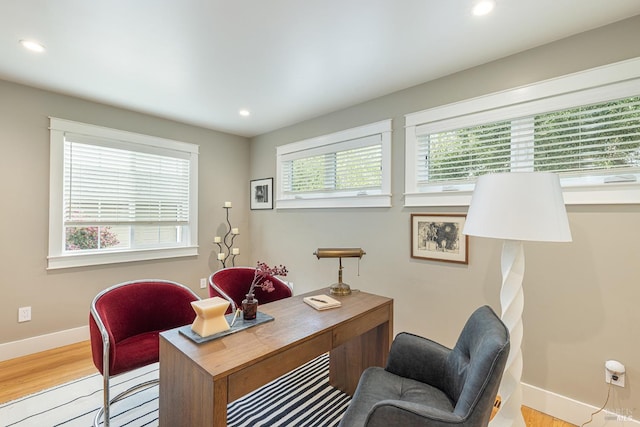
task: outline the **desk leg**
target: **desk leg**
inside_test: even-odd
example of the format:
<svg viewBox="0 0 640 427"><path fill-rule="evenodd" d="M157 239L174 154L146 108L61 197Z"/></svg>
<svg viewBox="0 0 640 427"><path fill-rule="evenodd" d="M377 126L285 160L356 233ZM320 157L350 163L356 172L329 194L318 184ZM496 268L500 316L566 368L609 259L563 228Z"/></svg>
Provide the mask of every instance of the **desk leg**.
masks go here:
<svg viewBox="0 0 640 427"><path fill-rule="evenodd" d="M159 427L218 427L226 426L227 416L227 379L225 378L214 382L212 378L197 367L193 365L192 361L161 336L160 340L159 387Z"/></svg>
<svg viewBox="0 0 640 427"><path fill-rule="evenodd" d="M391 326L390 322L385 322L363 334L355 337L342 345L332 350L330 354L330 381L331 385L350 395L354 393L360 377L362 373L367 367L374 366L385 367L390 347L391 337Z"/></svg>

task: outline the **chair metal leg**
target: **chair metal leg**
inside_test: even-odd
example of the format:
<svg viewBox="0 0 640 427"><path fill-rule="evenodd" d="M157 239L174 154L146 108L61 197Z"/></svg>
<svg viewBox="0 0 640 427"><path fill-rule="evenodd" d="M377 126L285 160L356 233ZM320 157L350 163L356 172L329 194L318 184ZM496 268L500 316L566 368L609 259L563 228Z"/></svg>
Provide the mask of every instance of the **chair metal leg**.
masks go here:
<svg viewBox="0 0 640 427"><path fill-rule="evenodd" d="M99 409L99 410L94 418L93 427L99 427L100 419L103 413L105 414L103 427L109 427L110 423L110 406L115 403L122 399L128 395L138 390L148 388L160 382L158 379L154 379L136 385L120 393L109 402L109 394L108 383L106 386L104 394L105 398L105 402L103 407Z"/></svg>
<svg viewBox="0 0 640 427"><path fill-rule="evenodd" d="M110 427L110 386L109 377L108 363L106 363L103 368L104 372L103 377L103 407L99 410L94 419L94 427L98 427L101 414L104 413L104 427ZM108 345L106 349L103 348L103 360L108 360Z"/></svg>

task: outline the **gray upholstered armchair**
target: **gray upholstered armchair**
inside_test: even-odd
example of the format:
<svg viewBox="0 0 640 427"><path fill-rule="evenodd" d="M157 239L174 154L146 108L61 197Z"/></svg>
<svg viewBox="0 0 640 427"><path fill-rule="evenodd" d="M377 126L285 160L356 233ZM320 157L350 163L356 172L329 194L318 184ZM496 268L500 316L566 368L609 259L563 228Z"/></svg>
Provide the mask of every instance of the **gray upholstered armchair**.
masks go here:
<svg viewBox="0 0 640 427"><path fill-rule="evenodd" d="M351 402L341 422L339 427L446 426L487 426L509 351L509 332L491 308L484 306L477 309L467 321L454 348L450 349L430 340L407 333L399 333L393 342L385 370L378 367L369 368L362 374Z"/></svg>

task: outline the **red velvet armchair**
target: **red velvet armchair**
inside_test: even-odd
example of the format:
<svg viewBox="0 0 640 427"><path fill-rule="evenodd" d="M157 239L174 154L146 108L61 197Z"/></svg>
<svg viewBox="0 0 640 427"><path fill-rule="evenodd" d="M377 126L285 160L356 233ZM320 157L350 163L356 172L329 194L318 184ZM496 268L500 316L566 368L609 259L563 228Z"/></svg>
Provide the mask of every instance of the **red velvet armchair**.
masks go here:
<svg viewBox="0 0 640 427"><path fill-rule="evenodd" d="M93 362L103 376L104 398L104 407L95 415L94 426L98 425L101 416L104 411L104 426L109 427L109 406L133 391L154 384L157 380L143 383L121 393L111 400L109 396L109 378L159 361L159 332L192 323L196 315L190 303L200 299L195 293L185 286L174 282L153 279L135 281L118 284L99 293L92 302L89 319L90 335Z"/></svg>
<svg viewBox="0 0 640 427"><path fill-rule="evenodd" d="M209 278L209 295L213 297L217 296L229 300L230 304L226 314L235 312L236 308L241 308L242 301L245 297L254 278L255 268L251 267L228 267L214 272ZM260 305L292 296L292 289L287 283L277 277L268 275L262 279L260 283L265 280L271 280L275 289L271 292L266 291L257 286L254 289L254 294Z"/></svg>

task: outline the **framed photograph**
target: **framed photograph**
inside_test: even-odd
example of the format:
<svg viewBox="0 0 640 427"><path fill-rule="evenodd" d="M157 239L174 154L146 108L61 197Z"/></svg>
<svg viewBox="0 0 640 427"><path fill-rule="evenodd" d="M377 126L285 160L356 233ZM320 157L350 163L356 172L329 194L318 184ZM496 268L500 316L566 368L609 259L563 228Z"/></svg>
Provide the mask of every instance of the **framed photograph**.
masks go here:
<svg viewBox="0 0 640 427"><path fill-rule="evenodd" d="M411 257L415 258L448 262L464 264L468 264L468 236L462 234L463 227L467 216L463 214L411 214Z"/></svg>
<svg viewBox="0 0 640 427"><path fill-rule="evenodd" d="M263 178L265 179L250 180L250 210L269 209L273 209L273 178Z"/></svg>

